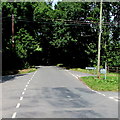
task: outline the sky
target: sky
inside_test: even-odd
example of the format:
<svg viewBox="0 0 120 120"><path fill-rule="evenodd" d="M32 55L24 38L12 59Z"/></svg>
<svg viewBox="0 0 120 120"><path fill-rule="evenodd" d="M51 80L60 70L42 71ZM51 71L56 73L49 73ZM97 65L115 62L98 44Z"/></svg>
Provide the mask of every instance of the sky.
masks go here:
<svg viewBox="0 0 120 120"><path fill-rule="evenodd" d="M54 9L55 3L56 5L58 1L63 1L61 0L53 0L52 8Z"/></svg>

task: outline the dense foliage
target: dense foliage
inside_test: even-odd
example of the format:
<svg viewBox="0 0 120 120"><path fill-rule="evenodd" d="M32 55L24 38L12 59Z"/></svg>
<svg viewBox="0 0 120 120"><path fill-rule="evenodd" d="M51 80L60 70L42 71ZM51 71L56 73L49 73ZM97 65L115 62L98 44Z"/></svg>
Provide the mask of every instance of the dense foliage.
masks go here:
<svg viewBox="0 0 120 120"><path fill-rule="evenodd" d="M72 67L81 67L83 68L87 66L97 66L97 48L98 44L99 24L99 19L100 3L88 2L67 2L58 2L54 9L52 9L52 4L43 2L18 2L14 3L10 2L11 3L7 2L2 4L2 16L3 20L2 24L3 44L3 70L10 69L15 69L26 68L32 65L54 65L58 63L61 63L67 66ZM119 18L119 10L120 2L113 3L109 3L105 2L107 3L103 3L103 20L101 47L101 64L103 67L106 60L108 66L119 66L119 50L120 44L119 37L120 39L119 30L119 26L118 22ZM12 24L11 17L13 13L15 18L14 25L15 23L15 28L14 39L15 43L12 43L12 30L11 25Z"/></svg>

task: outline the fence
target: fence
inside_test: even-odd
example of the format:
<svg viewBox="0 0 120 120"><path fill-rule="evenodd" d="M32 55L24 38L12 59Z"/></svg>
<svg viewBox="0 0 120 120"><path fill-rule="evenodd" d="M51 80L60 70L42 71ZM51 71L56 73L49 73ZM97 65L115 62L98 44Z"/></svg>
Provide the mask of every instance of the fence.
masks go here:
<svg viewBox="0 0 120 120"><path fill-rule="evenodd" d="M113 72L120 73L120 67L112 67L108 66L107 69L108 72Z"/></svg>

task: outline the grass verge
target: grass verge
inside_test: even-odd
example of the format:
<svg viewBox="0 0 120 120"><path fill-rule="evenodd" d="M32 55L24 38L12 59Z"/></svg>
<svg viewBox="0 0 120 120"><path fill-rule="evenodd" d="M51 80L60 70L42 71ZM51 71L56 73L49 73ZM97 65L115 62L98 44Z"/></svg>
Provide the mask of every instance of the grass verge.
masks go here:
<svg viewBox="0 0 120 120"><path fill-rule="evenodd" d="M94 74L96 74L96 71L94 70L89 70L78 68L72 68L68 70L70 70L77 71L85 73Z"/></svg>
<svg viewBox="0 0 120 120"><path fill-rule="evenodd" d="M120 83L118 81L119 77L117 76L107 76L106 80L105 81L104 76L100 76L102 77L99 79L95 76L88 76L86 77L81 77L80 79L87 85L92 89L94 90L101 91L119 91L119 87L117 86L120 86Z"/></svg>
<svg viewBox="0 0 120 120"><path fill-rule="evenodd" d="M29 68L29 69L17 70L19 71L18 74L24 74L36 71L38 69L34 68Z"/></svg>
<svg viewBox="0 0 120 120"><path fill-rule="evenodd" d="M91 76L87 76L89 77L84 77L80 78L83 82L91 88L91 89L99 91L118 91L118 81L115 76L107 76L107 78L105 81L104 76L101 76L101 79L96 78L98 77Z"/></svg>
<svg viewBox="0 0 120 120"><path fill-rule="evenodd" d="M92 89L94 90L101 91L120 91L119 85L120 87L120 81L119 83L120 78L119 73L107 73L106 76L107 76L105 81L104 76L102 73L100 78L99 80L96 76L92 76L82 77L79 79L81 80L88 86ZM72 68L74 69L69 69L72 70L77 71L85 73L94 74L95 74L97 73L93 70L89 70L78 68Z"/></svg>

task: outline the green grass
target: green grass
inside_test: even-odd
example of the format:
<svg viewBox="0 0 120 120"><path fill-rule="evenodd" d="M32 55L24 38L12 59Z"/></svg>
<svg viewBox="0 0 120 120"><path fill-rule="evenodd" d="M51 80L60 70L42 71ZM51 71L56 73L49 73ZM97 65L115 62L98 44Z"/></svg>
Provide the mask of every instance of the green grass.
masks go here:
<svg viewBox="0 0 120 120"><path fill-rule="evenodd" d="M94 90L101 91L119 91L118 85L119 86L120 86L120 82L117 81L120 80L120 77L118 73L107 73L106 76L107 76L105 81L104 76L102 73L99 80L96 76L81 77L80 79L88 86L92 89ZM79 68L75 68L73 69L69 69L72 70L81 72L86 73L94 74L94 70L88 70Z"/></svg>
<svg viewBox="0 0 120 120"><path fill-rule="evenodd" d="M86 82L86 86L87 84L91 89L101 91L118 91L118 76L107 76L106 80L105 81L104 76L100 76L102 77L99 79L97 77L93 76L87 76L89 77L84 77L80 78L85 84ZM120 83L119 84L120 86Z"/></svg>
<svg viewBox="0 0 120 120"><path fill-rule="evenodd" d="M29 68L30 69L17 70L19 71L18 74L24 74L36 71L36 68Z"/></svg>
<svg viewBox="0 0 120 120"><path fill-rule="evenodd" d="M85 73L93 74L97 72L93 70L89 70L78 68L71 68L73 69L68 69L70 70L77 71Z"/></svg>

